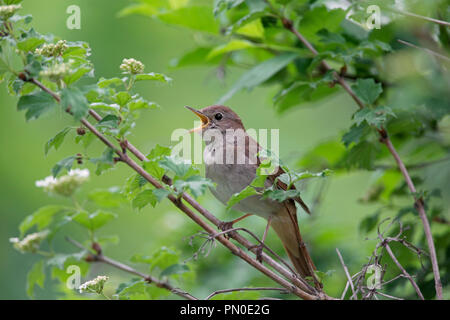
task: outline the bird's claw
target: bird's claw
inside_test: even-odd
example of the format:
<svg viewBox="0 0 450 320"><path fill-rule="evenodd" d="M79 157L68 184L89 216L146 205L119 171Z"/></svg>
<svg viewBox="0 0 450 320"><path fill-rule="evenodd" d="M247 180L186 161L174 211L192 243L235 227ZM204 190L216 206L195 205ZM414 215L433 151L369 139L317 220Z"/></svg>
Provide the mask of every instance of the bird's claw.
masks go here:
<svg viewBox="0 0 450 320"><path fill-rule="evenodd" d="M262 257L263 249L263 245L261 244L257 245L255 245L248 248L248 250L251 250L256 249L256 253L255 251L257 262L258 260L261 264L262 262Z"/></svg>
<svg viewBox="0 0 450 320"><path fill-rule="evenodd" d="M233 228L233 223L232 221L229 221L225 222L220 222L220 225L219 223L218 227L221 231L225 232ZM232 233L234 233L234 231L229 232L224 234L225 238L229 239Z"/></svg>

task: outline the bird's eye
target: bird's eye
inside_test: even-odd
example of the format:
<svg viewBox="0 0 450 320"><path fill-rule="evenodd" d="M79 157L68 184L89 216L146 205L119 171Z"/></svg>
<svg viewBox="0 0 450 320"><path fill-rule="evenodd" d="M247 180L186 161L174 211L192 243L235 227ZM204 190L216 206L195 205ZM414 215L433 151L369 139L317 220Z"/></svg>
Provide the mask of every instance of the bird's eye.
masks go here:
<svg viewBox="0 0 450 320"><path fill-rule="evenodd" d="M215 119L219 121L223 118L223 117L222 113L216 113L215 115Z"/></svg>

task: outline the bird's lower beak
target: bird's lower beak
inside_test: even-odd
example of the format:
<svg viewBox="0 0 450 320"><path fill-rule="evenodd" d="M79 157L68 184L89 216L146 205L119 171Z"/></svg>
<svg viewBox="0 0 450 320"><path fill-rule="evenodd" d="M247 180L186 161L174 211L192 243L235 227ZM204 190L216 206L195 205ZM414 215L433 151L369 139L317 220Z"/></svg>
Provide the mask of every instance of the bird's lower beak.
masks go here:
<svg viewBox="0 0 450 320"><path fill-rule="evenodd" d="M210 121L208 117L201 112L191 107L187 106L184 106L198 116L201 120L202 121L202 125L200 127L189 130L189 133L195 132L203 129L207 127L208 126Z"/></svg>

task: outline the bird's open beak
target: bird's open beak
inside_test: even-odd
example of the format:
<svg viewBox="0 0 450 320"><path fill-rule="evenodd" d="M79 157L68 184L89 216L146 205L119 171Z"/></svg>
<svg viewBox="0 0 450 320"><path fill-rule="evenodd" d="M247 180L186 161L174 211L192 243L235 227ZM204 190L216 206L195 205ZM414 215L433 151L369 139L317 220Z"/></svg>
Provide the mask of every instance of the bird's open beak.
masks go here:
<svg viewBox="0 0 450 320"><path fill-rule="evenodd" d="M198 116L201 120L202 121L202 125L200 127L189 130L189 133L195 132L203 129L207 127L208 126L210 121L208 117L201 112L191 107L187 106L184 106Z"/></svg>

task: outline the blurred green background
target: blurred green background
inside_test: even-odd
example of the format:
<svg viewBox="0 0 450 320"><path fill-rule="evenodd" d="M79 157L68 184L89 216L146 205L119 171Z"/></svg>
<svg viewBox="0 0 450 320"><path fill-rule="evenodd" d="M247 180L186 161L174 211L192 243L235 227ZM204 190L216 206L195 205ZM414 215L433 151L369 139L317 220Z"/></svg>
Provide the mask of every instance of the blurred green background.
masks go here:
<svg viewBox="0 0 450 320"><path fill-rule="evenodd" d="M218 80L213 69L200 67L172 70L169 62L194 47L194 34L187 30L171 26L143 17L118 18L117 13L128 4L128 0L24 0L22 14L33 13L35 28L42 33L53 33L64 39L87 41L92 49L92 60L96 68L96 76L112 77L120 74L119 66L123 58L133 57L144 62L147 71L164 72L175 80L172 85L139 84L138 89L145 97L160 104L162 109L143 113L130 140L144 152L148 152L155 144L171 145L170 136L175 128L192 128L194 118L183 106L203 107L212 104L225 93L241 71L231 68L224 83ZM60 119L48 118L26 124L23 114L16 112L16 100L8 95L4 83L0 87L0 114L3 121L0 127L0 175L1 179L0 192L1 213L0 234L0 299L27 299L25 291L26 274L35 260L32 255L23 255L14 250L8 239L18 235L18 225L25 216L49 202L64 203L60 198L49 199L42 190L34 186L35 181L49 175L51 167L59 160L80 151L75 143L67 143L59 150L44 157L44 143L72 121L61 113ZM357 199L363 195L372 179L371 173L359 172L331 178L321 205L311 218L300 214L301 229L319 269L336 271L326 283L327 294L339 296L345 284L345 277L335 251L336 247L340 248L351 270L356 271L364 263L375 242L364 240L365 235L358 233L358 222L376 209L368 205L359 205ZM280 128L280 156L288 164L319 142L342 133L350 124L350 118L355 109L354 103L343 93L319 104L296 109L278 117L272 107L273 88L264 87L235 95L228 103L241 116L247 128ZM185 238L201 230L166 201L155 208L147 207L140 212L134 212L129 206L118 210L119 218L102 230L102 234L117 234L120 238L120 244L106 248L106 255L125 262L135 253L149 254L161 246L172 247L181 251L183 259L188 259L196 251ZM219 245L210 255L193 262L197 272L196 277L179 286L202 298L216 289L253 285L274 285ZM79 195L94 189L119 185L132 174L129 169L119 165L115 169L100 177L92 176ZM119 283L131 278L127 275L102 265L93 265L90 278L98 274L108 274L112 279L105 289L110 294ZM80 6L82 19L81 30L67 30L66 25L66 8L74 3ZM225 221L238 216L225 216L224 206L218 202L209 193L199 201ZM253 216L241 224L258 234L262 234L265 222ZM38 288L36 298L57 298L56 290ZM307 203L311 202L319 188L317 184L309 187L304 196ZM271 232L268 242L279 254L283 252L281 245ZM58 244L66 252L75 252L74 248L67 244L62 237ZM51 288L57 284L48 277L45 288ZM91 152L100 153L103 148L90 147ZM71 232L82 237L80 230L74 227Z"/></svg>

